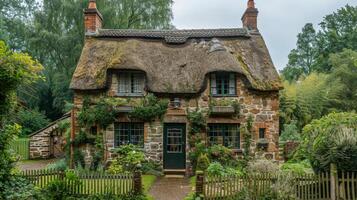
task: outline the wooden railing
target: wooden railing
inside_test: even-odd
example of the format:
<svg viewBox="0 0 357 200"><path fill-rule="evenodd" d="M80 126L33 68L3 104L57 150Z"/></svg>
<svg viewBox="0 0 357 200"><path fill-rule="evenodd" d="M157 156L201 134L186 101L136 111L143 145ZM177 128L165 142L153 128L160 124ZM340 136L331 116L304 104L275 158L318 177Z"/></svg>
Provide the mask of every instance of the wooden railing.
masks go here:
<svg viewBox="0 0 357 200"><path fill-rule="evenodd" d="M99 172L74 172L78 179L72 180L66 178L66 172L57 170L44 169L42 170L34 170L26 171L22 172L22 176L26 178L33 184L39 187L44 188L53 181L58 180L62 180L66 182L67 189L71 194L78 195L103 194L107 194L124 195L131 193L141 193L141 173L127 174L118 174L116 175Z"/></svg>
<svg viewBox="0 0 357 200"><path fill-rule="evenodd" d="M253 174L242 176L208 176L201 172L197 173L196 190L196 194L203 197L208 200L221 199L233 199L241 193L248 193L252 200L257 199L263 195L272 191L274 187L279 190L282 187L294 196L293 199L302 200L357 200L357 172L344 172L336 173L328 172L316 174L305 174L301 175L283 174L264 174L266 173Z"/></svg>

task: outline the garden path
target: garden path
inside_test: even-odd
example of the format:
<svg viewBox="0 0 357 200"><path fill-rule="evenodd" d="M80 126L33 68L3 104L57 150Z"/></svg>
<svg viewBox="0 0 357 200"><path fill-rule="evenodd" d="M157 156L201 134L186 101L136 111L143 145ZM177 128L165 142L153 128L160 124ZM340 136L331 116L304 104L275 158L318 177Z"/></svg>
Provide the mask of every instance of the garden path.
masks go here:
<svg viewBox="0 0 357 200"><path fill-rule="evenodd" d="M174 178L162 177L157 180L151 188L149 192L150 195L156 200L182 200L190 193L191 189L191 187L189 183L189 180L184 178Z"/></svg>
<svg viewBox="0 0 357 200"><path fill-rule="evenodd" d="M23 171L26 170L32 170L45 169L48 164L53 163L57 161L57 159L50 159L48 160L33 160L19 161L17 164L18 168Z"/></svg>

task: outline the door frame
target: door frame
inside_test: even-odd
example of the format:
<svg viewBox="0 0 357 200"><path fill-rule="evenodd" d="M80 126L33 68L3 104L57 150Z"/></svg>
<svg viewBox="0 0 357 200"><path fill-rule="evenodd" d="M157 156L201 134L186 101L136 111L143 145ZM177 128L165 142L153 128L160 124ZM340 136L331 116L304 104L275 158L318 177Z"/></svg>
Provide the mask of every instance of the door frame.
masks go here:
<svg viewBox="0 0 357 200"><path fill-rule="evenodd" d="M187 129L186 131L187 126L186 123L164 123L163 130L163 169L177 169L179 170L186 169L186 161L187 159L186 154L187 136ZM167 142L164 140L167 140L167 128L170 126L181 126L183 131L182 139L183 141L182 149L182 153L184 158L183 163L183 167L181 168L165 168L166 156L167 152L166 154L167 149L166 146L167 146Z"/></svg>

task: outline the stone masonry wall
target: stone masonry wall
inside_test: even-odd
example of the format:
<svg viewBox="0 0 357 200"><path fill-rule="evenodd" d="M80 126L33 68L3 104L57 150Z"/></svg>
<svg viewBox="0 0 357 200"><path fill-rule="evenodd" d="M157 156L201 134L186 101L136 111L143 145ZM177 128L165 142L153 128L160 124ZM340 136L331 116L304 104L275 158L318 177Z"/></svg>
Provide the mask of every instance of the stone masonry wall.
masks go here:
<svg viewBox="0 0 357 200"><path fill-rule="evenodd" d="M52 127L50 127L45 130L37 134L30 137L30 159L46 159L50 157L50 133L52 129Z"/></svg>
<svg viewBox="0 0 357 200"><path fill-rule="evenodd" d="M266 92L254 91L247 88L244 77L237 75L237 96L221 98L217 97L210 97L210 88L208 82L206 89L199 97L188 99L181 99L181 109L169 109L163 121L158 120L154 122L145 123L144 128L144 139L145 143L144 148L147 158L158 162L162 165L163 147L163 123L186 123L187 121L186 110L196 110L197 105L200 109L208 111L209 107L210 98L214 98L216 100L228 99L233 100L238 100L241 106L241 116L237 119L230 117L209 117L207 121L209 123L228 123L245 124L249 116L253 116L253 129L254 133L253 138L252 149L256 150L256 142L259 138L259 128L265 128L266 132L265 139L269 142L268 147L265 151L264 154L266 158L277 160L279 159L278 141L279 135L279 91ZM105 131L105 140L107 153L106 158L110 160L114 155L110 152L114 147L114 125L110 125ZM115 97L118 86L117 76L112 76L111 85L105 95ZM75 105L77 108L81 105L83 93L76 92L75 97ZM91 93L93 97L97 97L99 93L95 94ZM241 135L241 147L244 141ZM122 121L126 118L121 117L118 121ZM189 147L187 147L187 156Z"/></svg>

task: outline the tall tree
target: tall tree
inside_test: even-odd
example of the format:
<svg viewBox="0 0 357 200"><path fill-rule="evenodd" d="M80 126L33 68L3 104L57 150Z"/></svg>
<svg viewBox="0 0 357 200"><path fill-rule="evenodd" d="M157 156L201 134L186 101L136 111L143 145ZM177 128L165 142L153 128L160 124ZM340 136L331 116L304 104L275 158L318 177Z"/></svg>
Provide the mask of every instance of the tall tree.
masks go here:
<svg viewBox="0 0 357 200"><path fill-rule="evenodd" d="M317 61L316 70L320 72L331 72L332 65L328 62L330 54L334 53L338 53L342 51L346 48L352 50L357 51L357 6L352 6L346 5L346 6L338 10L332 14L326 16L322 22L320 23L321 29L317 35L319 56Z"/></svg>
<svg viewBox="0 0 357 200"><path fill-rule="evenodd" d="M289 61L287 67L283 69L282 73L285 79L289 81L296 80L302 75L307 75L311 73L316 62L317 54L317 48L316 32L312 24L308 23L303 28L301 33L298 34L297 47L290 52L289 57Z"/></svg>
<svg viewBox="0 0 357 200"><path fill-rule="evenodd" d="M329 65L333 66L331 69L332 71L329 77L329 83L328 87L332 87L337 85L341 85L336 92L335 98L329 98L330 105L329 106L339 111L351 112L352 111L357 111L357 51L354 51L345 49L343 52L331 55L329 61Z"/></svg>

